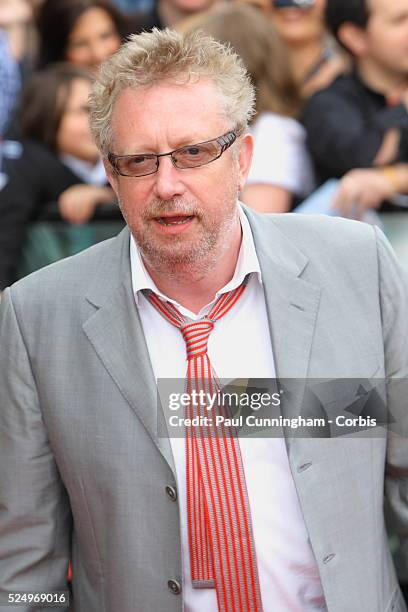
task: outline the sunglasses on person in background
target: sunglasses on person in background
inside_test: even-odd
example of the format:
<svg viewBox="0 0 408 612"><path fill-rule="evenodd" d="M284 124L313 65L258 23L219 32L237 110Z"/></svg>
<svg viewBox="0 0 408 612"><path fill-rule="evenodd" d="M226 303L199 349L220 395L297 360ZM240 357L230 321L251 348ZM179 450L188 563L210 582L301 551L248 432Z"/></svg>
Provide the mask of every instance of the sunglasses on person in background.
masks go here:
<svg viewBox="0 0 408 612"><path fill-rule="evenodd" d="M237 138L237 133L234 131L230 131L225 134L215 139L182 147L167 153L157 154L144 153L131 155L116 155L110 152L108 154L108 159L114 170L119 175L131 177L140 177L154 174L158 170L161 157L169 156L174 166L179 169L188 169L203 166L216 160L234 143Z"/></svg>
<svg viewBox="0 0 408 612"><path fill-rule="evenodd" d="M272 6L277 9L292 8L309 9L315 4L315 0L272 0Z"/></svg>

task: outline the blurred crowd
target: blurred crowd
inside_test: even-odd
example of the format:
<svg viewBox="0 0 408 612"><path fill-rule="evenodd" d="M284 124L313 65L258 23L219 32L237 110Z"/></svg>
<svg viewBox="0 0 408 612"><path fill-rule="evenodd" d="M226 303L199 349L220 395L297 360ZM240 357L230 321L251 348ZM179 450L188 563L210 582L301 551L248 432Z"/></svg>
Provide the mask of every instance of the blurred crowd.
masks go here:
<svg viewBox="0 0 408 612"><path fill-rule="evenodd" d="M367 209L404 210L408 203L408 0L190 0L0 0L0 290L18 278L21 254L29 228L47 204L54 203L64 224L85 226L104 206L112 204L113 194L106 182L103 164L88 127L88 97L92 80L101 62L115 52L127 36L147 29L169 27L183 31L199 29L230 45L242 57L257 90L256 114L250 127L255 143L253 166L240 199L259 212L291 212L313 200L330 180L337 179L334 199L327 204L327 211L364 220Z"/></svg>

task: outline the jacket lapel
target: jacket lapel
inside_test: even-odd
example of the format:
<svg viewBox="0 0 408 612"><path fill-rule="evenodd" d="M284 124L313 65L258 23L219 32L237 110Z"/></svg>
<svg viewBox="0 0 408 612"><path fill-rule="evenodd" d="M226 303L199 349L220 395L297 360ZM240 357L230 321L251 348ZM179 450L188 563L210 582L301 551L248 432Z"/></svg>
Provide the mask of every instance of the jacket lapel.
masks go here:
<svg viewBox="0 0 408 612"><path fill-rule="evenodd" d="M269 215L259 216L246 209L245 210L250 222L261 269L276 369L279 378L307 378L310 353L320 298L320 289L303 278L309 261L277 226L273 216Z"/></svg>
<svg viewBox="0 0 408 612"><path fill-rule="evenodd" d="M97 307L96 311L83 325L84 331L103 364L119 389L144 426L171 469L175 473L174 461L168 437L159 437L158 431L162 431L165 426L163 412L158 407L157 388L140 319L132 292L129 252L129 233L126 227L115 240L112 251L101 263L99 272L95 276L95 281L88 293L87 300Z"/></svg>
<svg viewBox="0 0 408 612"><path fill-rule="evenodd" d="M258 216L245 208L251 226L261 269L276 371L280 383L286 388L285 379L297 379L295 384L290 385L290 401L285 401L285 392L282 397L281 408L283 416L297 416L300 411L304 388L304 382L308 375L311 349L320 299L320 289L303 278L309 261L277 226L274 215Z"/></svg>

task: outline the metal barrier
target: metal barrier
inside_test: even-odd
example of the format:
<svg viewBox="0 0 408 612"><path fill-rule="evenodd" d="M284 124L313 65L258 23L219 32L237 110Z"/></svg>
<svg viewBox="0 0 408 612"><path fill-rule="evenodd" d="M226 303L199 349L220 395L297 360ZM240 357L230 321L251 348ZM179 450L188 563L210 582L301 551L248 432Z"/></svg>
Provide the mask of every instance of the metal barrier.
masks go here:
<svg viewBox="0 0 408 612"><path fill-rule="evenodd" d="M123 218L116 203L102 205L96 208L95 215L88 223L81 225L69 224L60 217L57 203L49 203L41 208L40 214L28 229L26 236L18 269L19 278L24 276L47 265L66 257L71 256L101 241L117 235L125 225Z"/></svg>

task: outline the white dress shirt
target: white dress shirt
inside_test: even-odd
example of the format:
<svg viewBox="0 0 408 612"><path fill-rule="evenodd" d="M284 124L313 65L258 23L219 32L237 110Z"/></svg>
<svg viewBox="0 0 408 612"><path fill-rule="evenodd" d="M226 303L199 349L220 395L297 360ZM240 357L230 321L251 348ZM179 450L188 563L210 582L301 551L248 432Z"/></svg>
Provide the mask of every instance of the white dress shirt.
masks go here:
<svg viewBox="0 0 408 612"><path fill-rule="evenodd" d="M155 379L165 378L184 379L186 374L186 348L181 332L161 315L143 295L142 290L148 288L175 305L183 315L195 321L207 314L219 295L238 287L249 273L247 288L241 298L225 316L216 323L208 341L208 353L213 367L220 379L253 378L275 378L275 368L260 269L249 223L243 211L239 207L242 232L242 243L233 279L215 295L213 301L196 314L188 310L159 291L147 272L133 238L130 244L130 251L133 291L141 319ZM264 612L313 612L326 609L317 565L309 541L289 465L285 443L282 438L239 438L250 504L262 599ZM185 438L170 438L176 469L180 511L183 572L183 599L185 612L213 612L218 609L215 589L193 589L191 581L187 526L185 471Z"/></svg>

